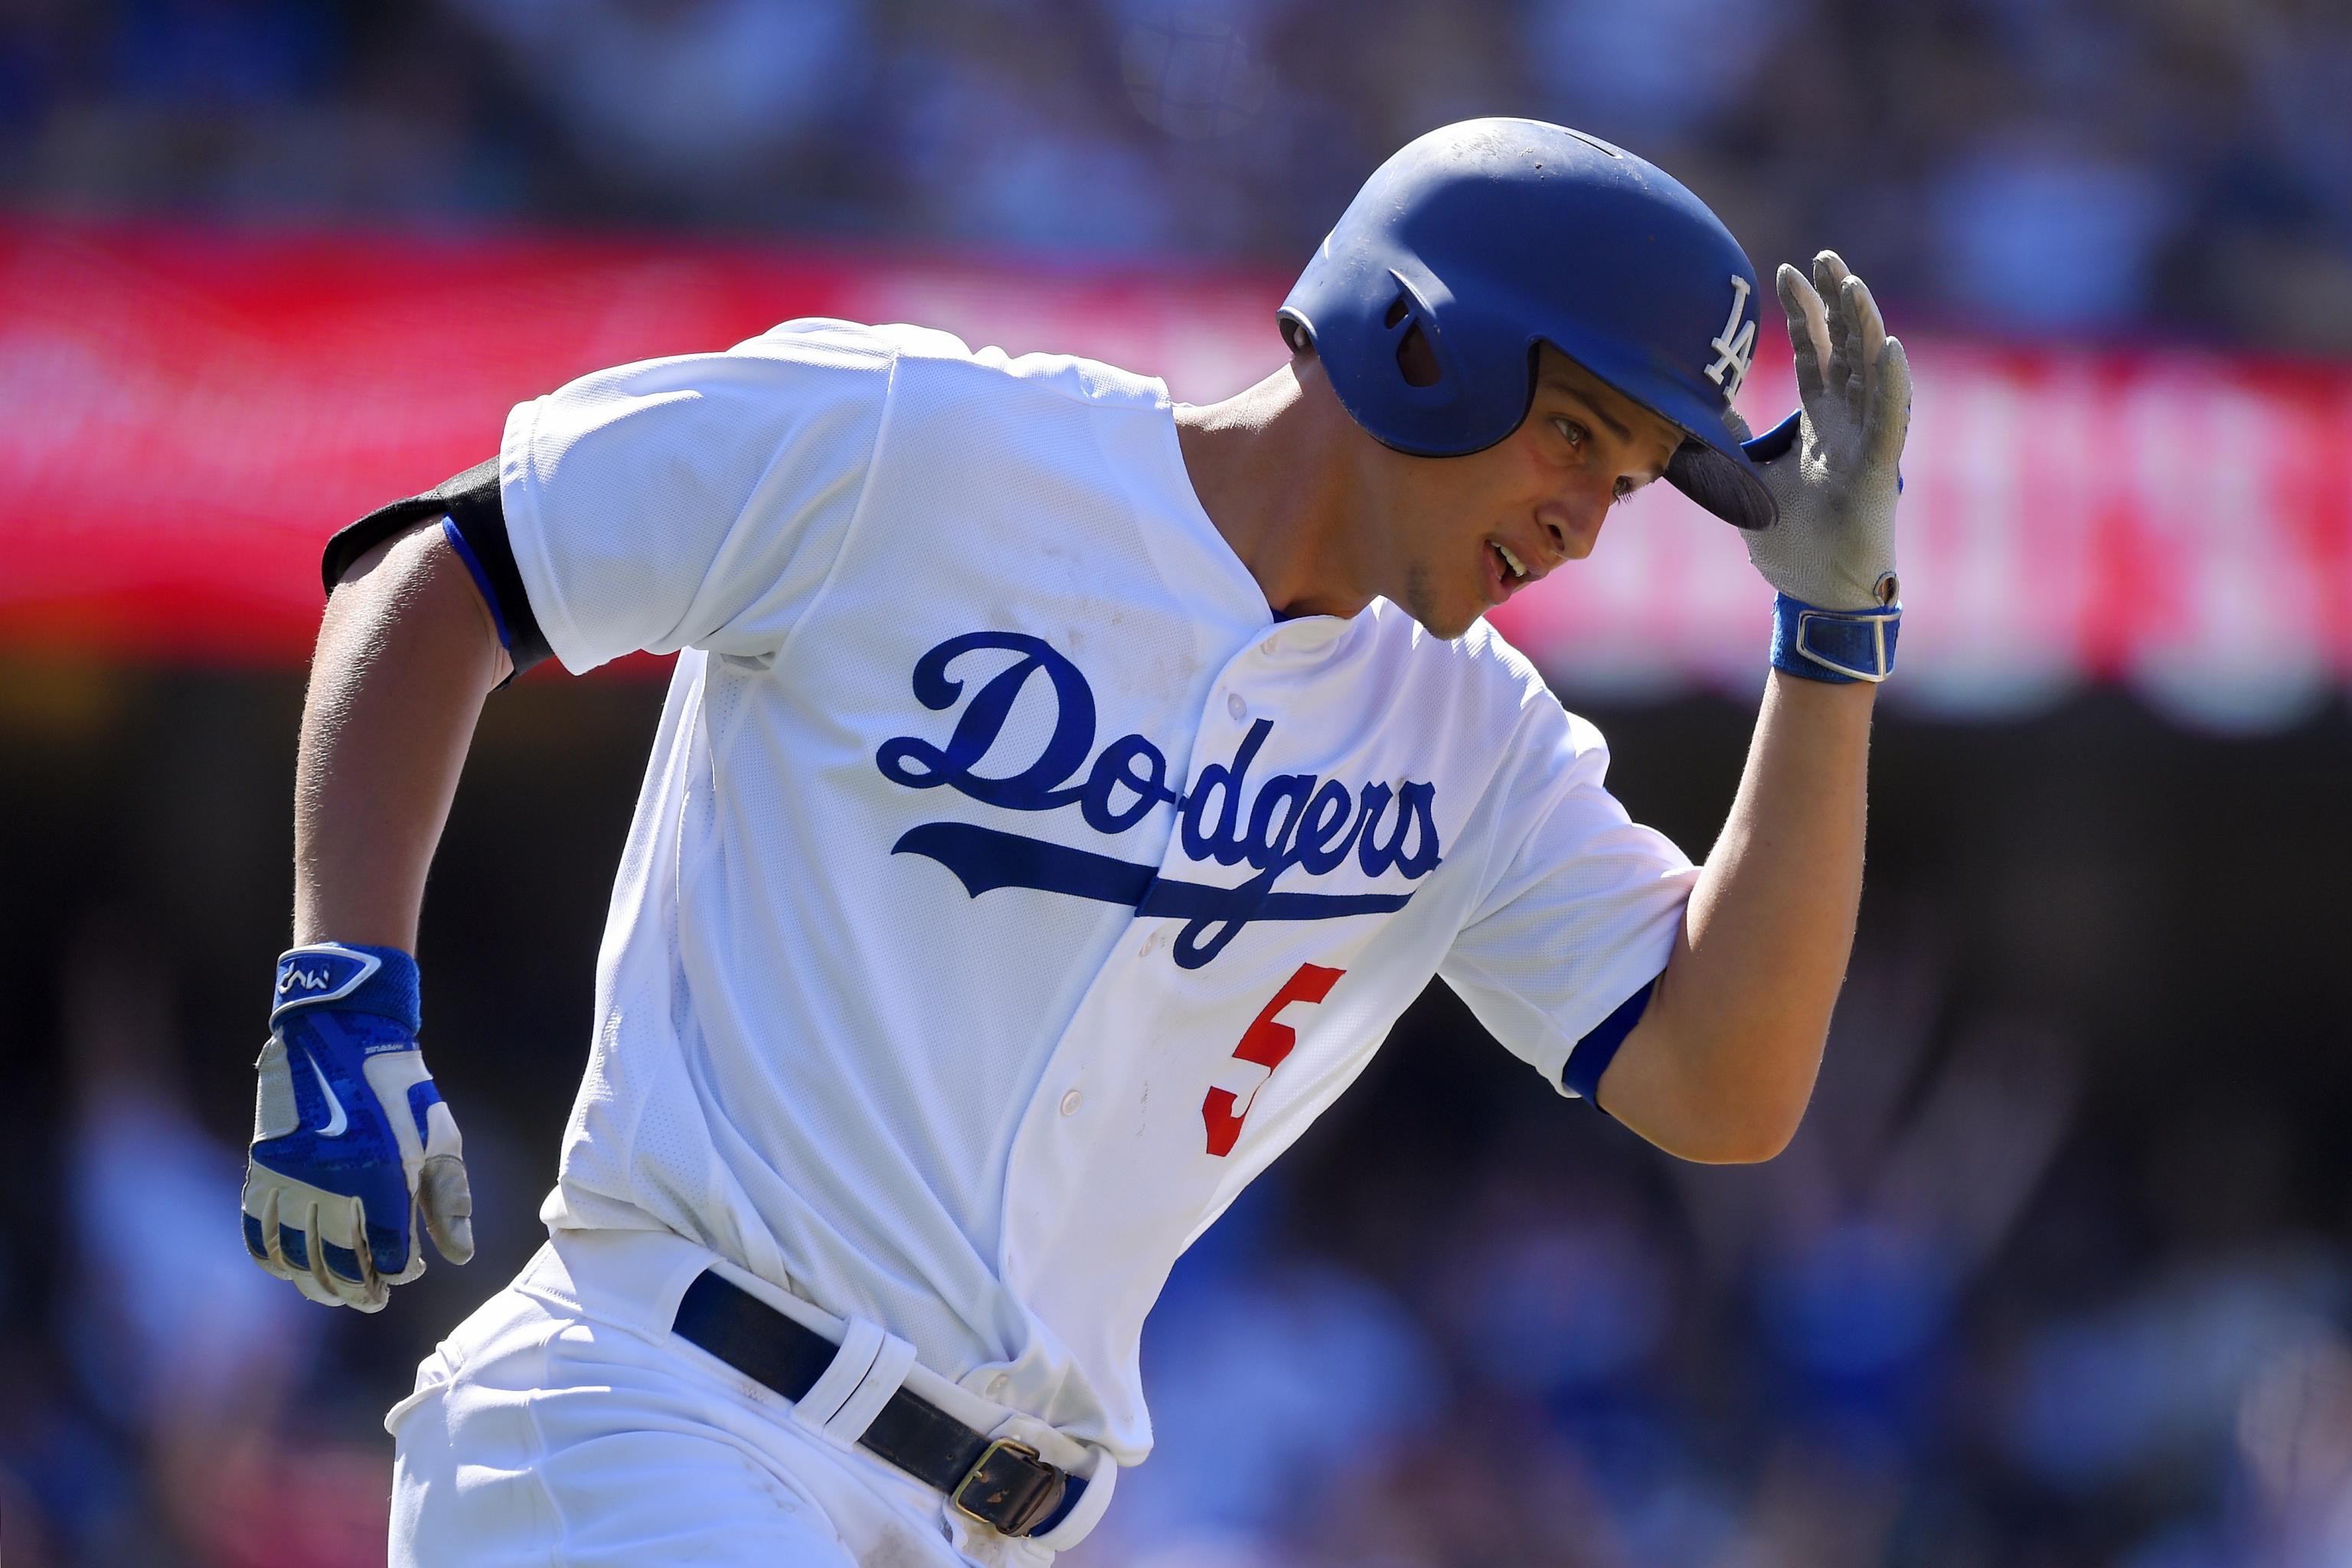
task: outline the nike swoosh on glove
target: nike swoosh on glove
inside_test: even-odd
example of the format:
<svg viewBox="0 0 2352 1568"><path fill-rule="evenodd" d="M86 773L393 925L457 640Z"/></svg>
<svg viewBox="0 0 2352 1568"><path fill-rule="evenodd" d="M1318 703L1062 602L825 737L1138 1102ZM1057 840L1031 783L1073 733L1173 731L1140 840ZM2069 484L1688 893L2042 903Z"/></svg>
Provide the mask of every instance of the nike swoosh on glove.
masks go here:
<svg viewBox="0 0 2352 1568"><path fill-rule="evenodd" d="M278 960L269 1040L261 1053L255 1131L242 1198L245 1246L257 1264L318 1302L374 1311L386 1305L390 1286L414 1279L425 1269L418 1220L446 1259L461 1265L473 1256L470 1194L458 1129L426 1069L415 1040L420 1022L418 973L414 959L397 949L321 942L291 950Z"/></svg>

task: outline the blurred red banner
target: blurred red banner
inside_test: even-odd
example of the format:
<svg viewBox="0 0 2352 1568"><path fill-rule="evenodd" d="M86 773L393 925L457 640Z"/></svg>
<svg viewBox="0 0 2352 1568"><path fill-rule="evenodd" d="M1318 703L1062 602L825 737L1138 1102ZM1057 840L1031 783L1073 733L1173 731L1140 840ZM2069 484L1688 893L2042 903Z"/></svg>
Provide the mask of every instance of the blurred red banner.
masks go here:
<svg viewBox="0 0 2352 1568"><path fill-rule="evenodd" d="M318 546L341 522L493 454L509 406L592 369L653 355L722 348L796 315L918 321L1009 349L1080 353L1164 376L1178 396L1205 401L1248 384L1283 355L1271 319L1285 279L1258 272L1128 273L924 255L573 238L246 233L18 224L0 226L0 643L149 658L286 665L305 658L320 605ZM1903 520L1904 700L1963 714L2015 712L2093 681L2126 681L2181 717L2238 728L2289 722L2352 680L2352 370L2176 351L1994 347L1906 333L1918 385ZM1511 605L1504 628L1568 689L1622 696L1758 684L1769 599L1731 531L1655 486L1613 519L1595 555ZM1760 429L1793 404L1786 342L1769 328L1741 405Z"/></svg>

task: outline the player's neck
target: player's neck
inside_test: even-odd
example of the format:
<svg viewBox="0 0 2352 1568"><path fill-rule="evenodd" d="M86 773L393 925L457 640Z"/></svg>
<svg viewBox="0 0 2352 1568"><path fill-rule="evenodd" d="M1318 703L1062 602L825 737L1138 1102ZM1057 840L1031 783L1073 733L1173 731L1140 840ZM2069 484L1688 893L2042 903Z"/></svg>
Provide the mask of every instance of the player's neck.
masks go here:
<svg viewBox="0 0 2352 1568"><path fill-rule="evenodd" d="M1359 582L1360 563L1352 544L1351 521L1357 514L1345 453L1353 426L1308 360L1305 378L1290 364L1234 396L1210 405L1179 405L1175 415L1183 459L1197 497L1210 519L1258 583L1270 607L1280 616L1357 614L1370 603L1374 591Z"/></svg>

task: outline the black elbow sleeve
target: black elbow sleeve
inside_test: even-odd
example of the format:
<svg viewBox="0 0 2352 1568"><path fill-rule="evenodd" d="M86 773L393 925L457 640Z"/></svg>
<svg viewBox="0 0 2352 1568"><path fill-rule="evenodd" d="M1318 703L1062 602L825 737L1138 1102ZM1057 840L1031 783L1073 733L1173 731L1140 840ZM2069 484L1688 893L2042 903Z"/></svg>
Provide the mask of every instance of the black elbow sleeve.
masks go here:
<svg viewBox="0 0 2352 1568"><path fill-rule="evenodd" d="M326 544L321 564L323 584L330 593L360 557L381 542L422 521L446 515L452 541L481 591L518 675L551 657L551 650L528 599L503 518L497 458L466 469L426 492L382 506L338 531Z"/></svg>

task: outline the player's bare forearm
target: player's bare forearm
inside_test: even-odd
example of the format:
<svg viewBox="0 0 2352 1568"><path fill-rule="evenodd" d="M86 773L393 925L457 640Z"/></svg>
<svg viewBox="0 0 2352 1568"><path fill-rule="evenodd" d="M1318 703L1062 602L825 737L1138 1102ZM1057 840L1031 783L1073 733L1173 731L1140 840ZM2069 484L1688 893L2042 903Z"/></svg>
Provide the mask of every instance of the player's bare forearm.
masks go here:
<svg viewBox="0 0 2352 1568"><path fill-rule="evenodd" d="M296 795L294 942L330 941L414 949L425 880L485 698L509 668L489 613L465 566L436 526L425 526L377 548L359 560L330 598L312 665L300 739Z"/></svg>
<svg viewBox="0 0 2352 1568"><path fill-rule="evenodd" d="M1741 783L1728 818L1689 901L1675 951L1643 1017L1600 1082L1600 1102L1615 1117L1669 1152L1697 1160L1729 1162L1769 1159L1792 1137L1811 1097L1832 1012L1850 956L1860 892L1864 850L1868 737L1875 686L1804 680L1772 670Z"/></svg>
<svg viewBox="0 0 2352 1568"><path fill-rule="evenodd" d="M1869 726L1876 683L1890 672L1901 620L1894 531L1912 386L1906 353L1885 328L1870 290L1832 250L1814 257L1811 279L1792 265L1780 268L1774 281L1790 329L1801 416L1748 446L1778 514L1770 525L1742 533L1752 564L1776 591L1770 677L1739 791L1726 826L1689 900L1676 945L1647 1009L1595 1087L1601 1106L1663 1148L1691 1159L1727 1162L1770 1159L1792 1138L1812 1093L1832 1012L1851 952L1861 889Z"/></svg>

